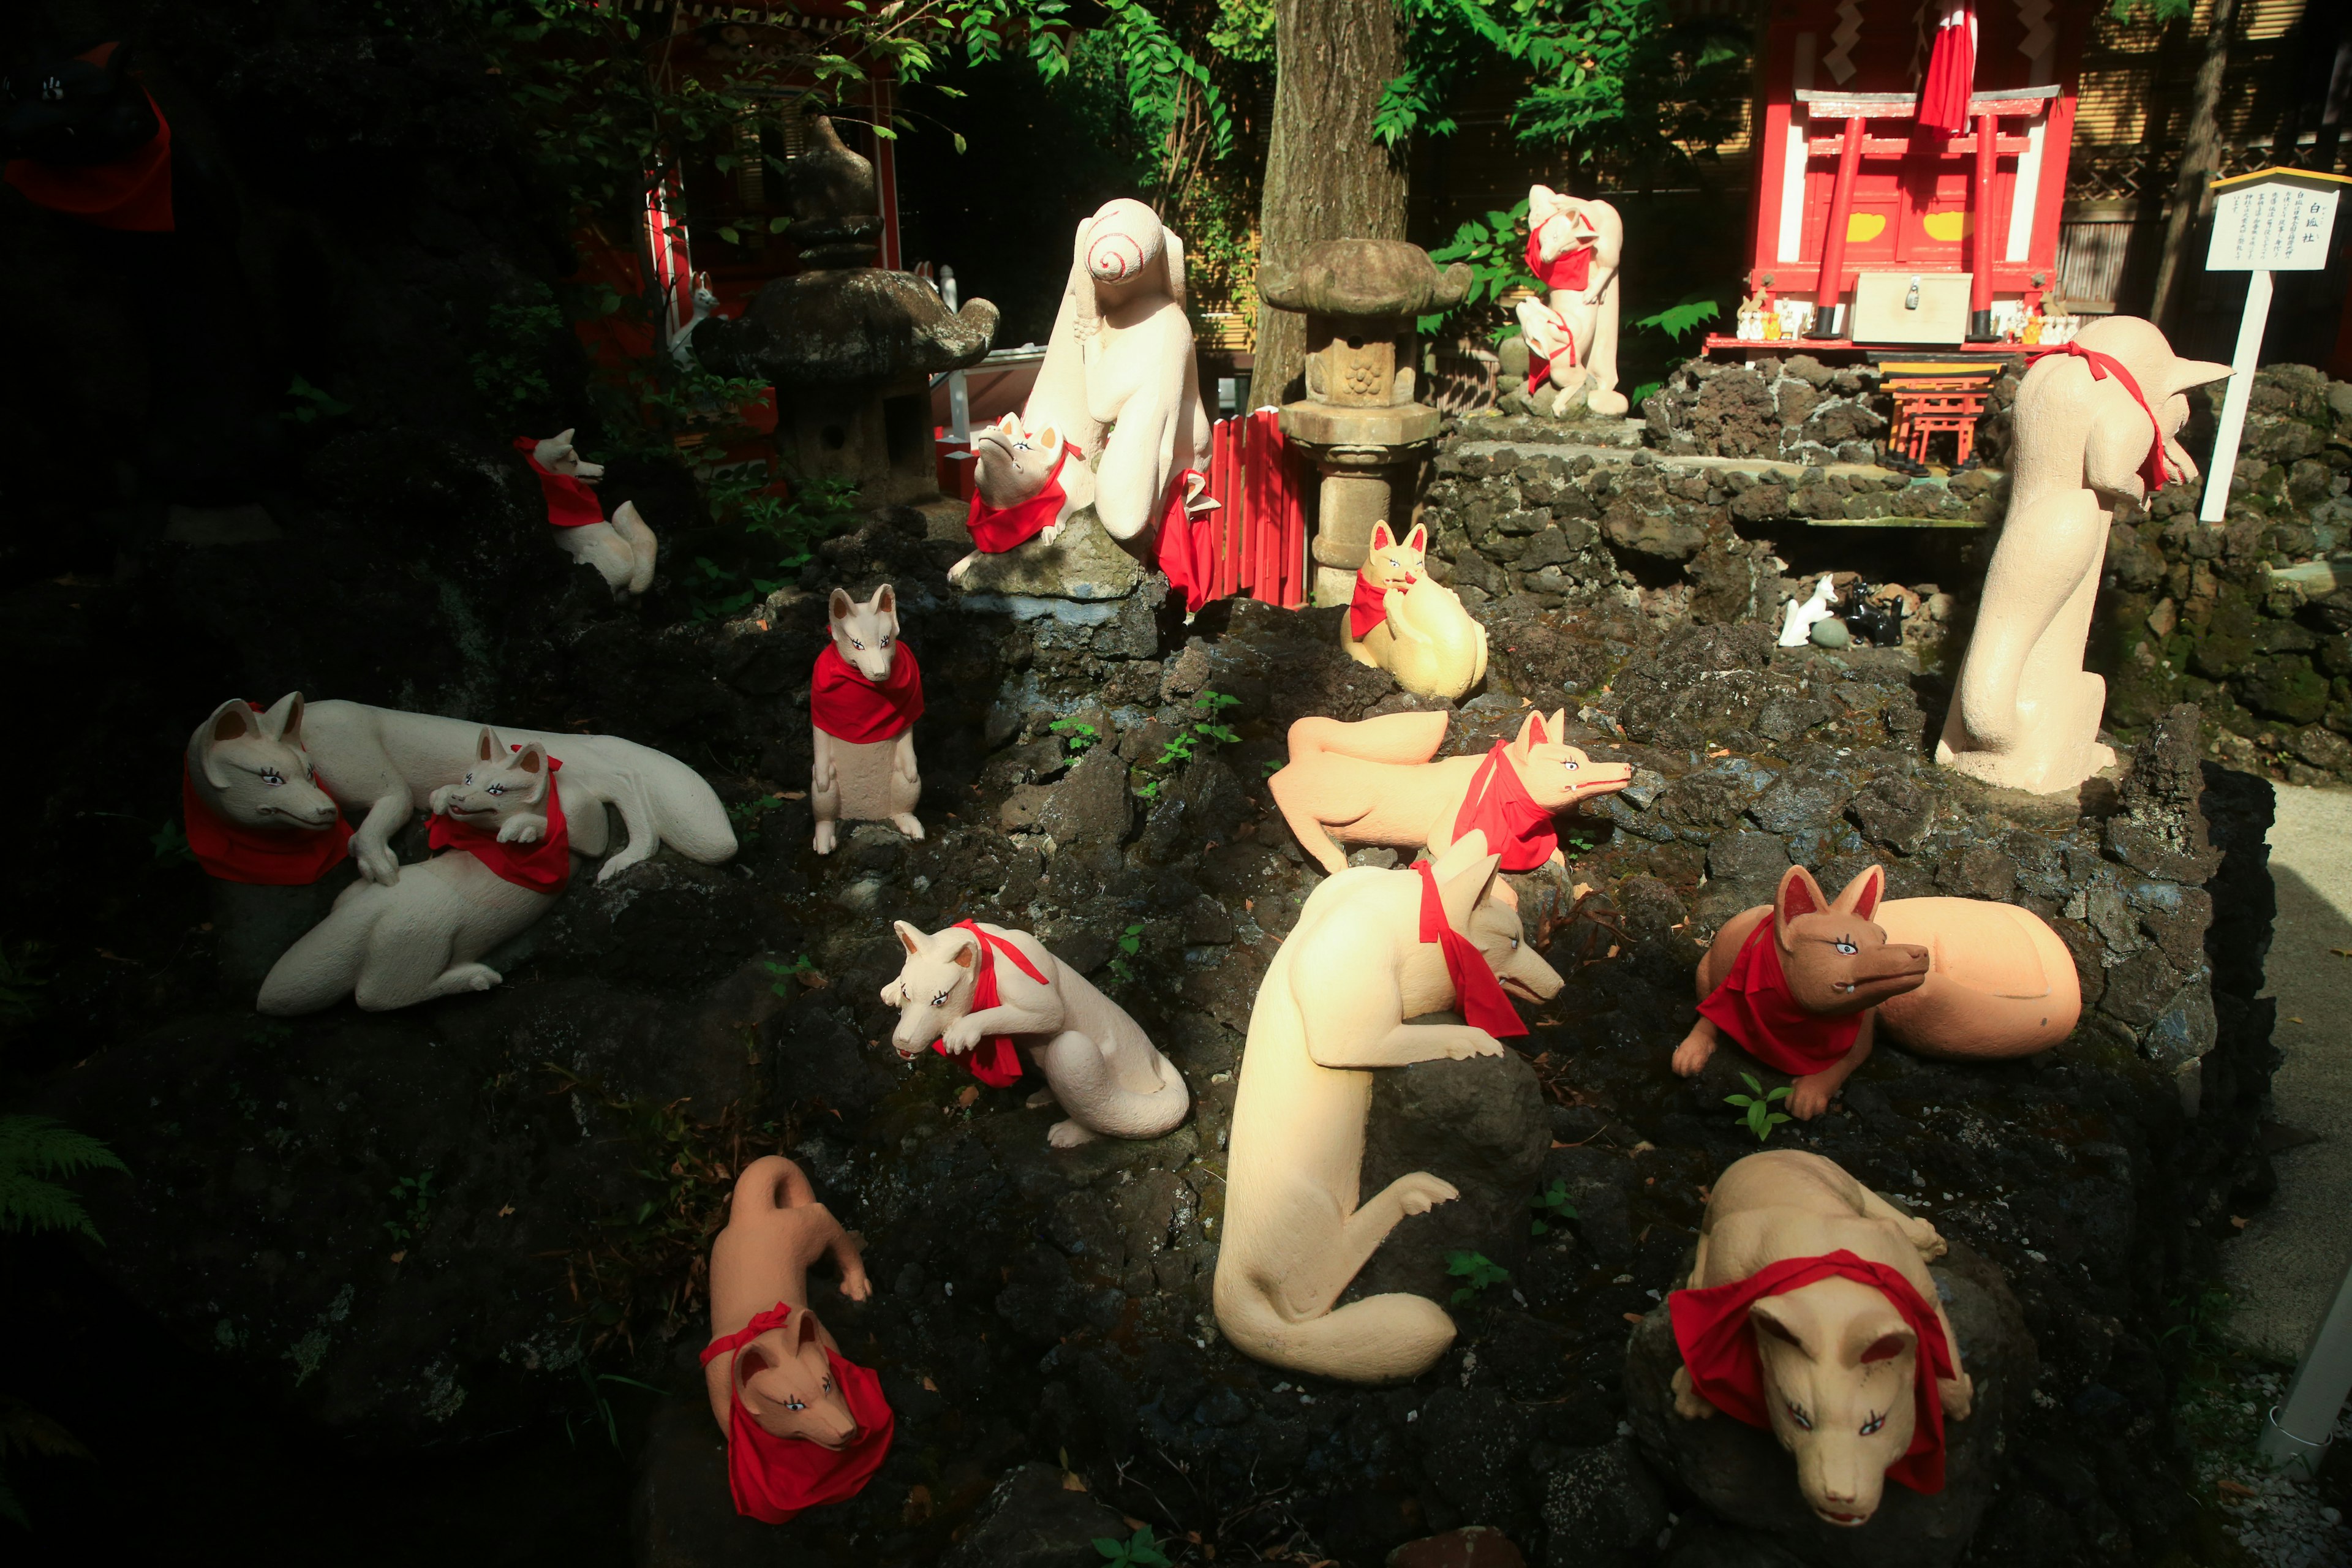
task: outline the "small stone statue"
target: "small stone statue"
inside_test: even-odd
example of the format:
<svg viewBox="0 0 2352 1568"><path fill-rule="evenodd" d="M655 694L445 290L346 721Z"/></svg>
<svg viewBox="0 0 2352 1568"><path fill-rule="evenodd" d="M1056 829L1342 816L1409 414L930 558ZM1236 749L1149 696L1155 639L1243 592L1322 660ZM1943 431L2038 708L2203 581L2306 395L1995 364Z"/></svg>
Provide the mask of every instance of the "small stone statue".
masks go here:
<svg viewBox="0 0 2352 1568"><path fill-rule="evenodd" d="M1430 1172L1411 1172L1360 1203L1366 1121L1373 1069L1503 1053L1499 1037L1527 1033L1508 996L1541 1001L1558 994L1562 981L1523 941L1517 913L1492 897L1496 860L1475 830L1437 860L1407 869L1345 868L1314 891L1269 967L1255 1003L1232 1116L1224 1228L1213 1287L1217 1325L1235 1348L1263 1363L1359 1384L1400 1381L1423 1373L1454 1341L1454 1323L1437 1304L1417 1294L1388 1293L1335 1305L1369 1258L1401 1219L1459 1196L1456 1187ZM1405 1023L1446 1008L1468 1020L1456 1026Z"/></svg>
<svg viewBox="0 0 2352 1568"><path fill-rule="evenodd" d="M1620 303L1618 276L1623 240L1622 220L1611 204L1561 195L1539 184L1529 190L1528 265L1548 290L1547 305L1565 329L1571 353L1570 363L1590 377L1582 405L1597 415L1618 417L1629 411L1628 398L1616 390Z"/></svg>
<svg viewBox="0 0 2352 1568"><path fill-rule="evenodd" d="M1006 413L999 422L974 431L975 488L966 521L976 549L950 569L950 580L960 580L979 555L1007 552L1034 538L1045 544L1053 544L1076 505L1070 494L1070 458L1084 457L1050 424L1033 433L1015 413Z"/></svg>
<svg viewBox="0 0 2352 1568"><path fill-rule="evenodd" d="M2147 500L2166 481L2193 482L2198 469L2175 437L2189 414L2184 390L2230 374L2224 364L2179 359L2158 327L2136 317L2107 317L2087 325L2071 343L2036 357L2018 386L2012 418L2015 444L2009 509L1985 581L1979 615L1937 751L1937 761L1994 784L2041 794L2067 793L2116 761L2097 735L2104 711L2105 681L2082 668L2116 500Z"/></svg>
<svg viewBox="0 0 2352 1568"><path fill-rule="evenodd" d="M822 856L833 851L840 821L887 820L909 838L921 839L925 833L914 812L922 786L913 744L913 725L924 711L920 669L911 649L900 641L894 588L886 583L862 605L836 587L830 595L828 618L833 640L817 658L812 680L814 849Z"/></svg>
<svg viewBox="0 0 2352 1568"><path fill-rule="evenodd" d="M560 765L537 741L512 749L486 727L480 731L476 764L459 782L434 792L433 858L408 868L394 886L359 880L341 893L328 917L288 949L264 980L256 1006L264 1015L283 1016L315 1012L350 994L364 1011L387 1010L498 985L503 977L478 960L535 922L568 883L572 871L567 821L553 778Z"/></svg>
<svg viewBox="0 0 2352 1568"><path fill-rule="evenodd" d="M809 1306L807 1267L829 1252L839 1272L841 1295L858 1302L872 1295L859 1241L815 1198L808 1178L794 1162L772 1154L753 1161L736 1181L727 1223L713 1245L709 1266L711 1340L701 1353L711 1411L727 1440L730 1491L739 1513L766 1523L784 1523L806 1510L848 1500L861 1490L888 1455L896 1421L874 1371L849 1362Z"/></svg>
<svg viewBox="0 0 2352 1568"><path fill-rule="evenodd" d="M1792 599L1787 603L1778 645L1783 648L1807 646L1812 626L1836 618L1833 605L1836 595L1832 576L1824 574L1818 579L1811 597L1802 601Z"/></svg>
<svg viewBox="0 0 2352 1568"><path fill-rule="evenodd" d="M1481 755L1436 759L1450 717L1439 711L1389 714L1352 723L1317 716L1297 721L1288 731L1289 763L1269 778L1269 790L1303 847L1335 876L1348 867L1344 844L1383 844L1410 853L1425 845L1437 853L1473 829L1482 833L1507 872L1526 872L1547 864L1564 864L1553 819L1581 800L1621 790L1632 780L1629 765L1594 763L1581 751L1549 738L1561 730L1565 713L1529 713L1517 736Z"/></svg>
<svg viewBox="0 0 2352 1568"><path fill-rule="evenodd" d="M1904 1215L1827 1158L1792 1150L1748 1155L1723 1171L1707 1201L1688 1288L1672 1292L1667 1301L1684 1366L1673 1377L1675 1413L1687 1420L1723 1415L1771 1432L1796 1460L1798 1486L1817 1517L1832 1525L1859 1528L1877 1511L1886 1479L1926 1494L1943 1490L1946 1421L1969 1418L1975 1393L1927 1263L1948 1250L1932 1225Z"/></svg>
<svg viewBox="0 0 2352 1568"><path fill-rule="evenodd" d="M631 501L623 501L607 522L598 500L587 487L603 478L604 467L582 460L573 444L573 430L567 429L550 438L518 437L513 442L540 480L557 546L576 562L595 567L617 600L643 594L653 584L658 543Z"/></svg>
<svg viewBox="0 0 2352 1568"><path fill-rule="evenodd" d="M1819 1115L1872 1050L1876 1027L1883 1023L1892 1039L1920 1055L1963 1060L2000 1059L2035 1054L2063 1041L2080 1017L2080 982L2070 952L2053 930L2029 910L1990 901L1944 897L1882 901L1885 871L1874 865L1864 869L1832 902L1806 868L1792 867L1782 876L1774 903L1749 909L1725 922L1698 967L1699 1018L1672 1058L1676 1074L1695 1077L1726 1037L1768 1066L1797 1079L1787 1109L1801 1121Z"/></svg>
<svg viewBox="0 0 2352 1568"><path fill-rule="evenodd" d="M963 1055L974 1077L992 1087L1009 1087L1022 1075L1015 1040L1026 1040L1048 1085L1028 1101L1033 1110L1057 1103L1069 1117L1050 1128L1047 1141L1056 1148L1075 1147L1102 1135L1135 1139L1158 1138L1180 1125L1190 1106L1189 1090L1182 1078L1128 1014L1027 933L968 921L929 936L904 921L894 923L907 955L900 975L881 992L882 1001L901 1010L892 1041L902 1059L914 1059L928 1043L942 1055Z"/></svg>
<svg viewBox="0 0 2352 1568"><path fill-rule="evenodd" d="M1427 529L1417 522L1401 542L1383 521L1373 526L1369 550L1342 631L1343 644L1351 659L1371 667L1387 668L1405 690L1456 701L1484 679L1487 660L1486 634L1453 591L1426 575Z"/></svg>

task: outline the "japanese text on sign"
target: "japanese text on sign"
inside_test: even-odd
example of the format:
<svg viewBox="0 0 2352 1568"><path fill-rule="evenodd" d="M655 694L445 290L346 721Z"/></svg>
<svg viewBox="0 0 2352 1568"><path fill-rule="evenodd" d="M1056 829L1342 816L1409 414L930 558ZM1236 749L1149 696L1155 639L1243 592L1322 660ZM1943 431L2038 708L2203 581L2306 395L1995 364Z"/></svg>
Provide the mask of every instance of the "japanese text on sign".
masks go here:
<svg viewBox="0 0 2352 1568"><path fill-rule="evenodd" d="M2301 189L2286 184L2256 184L2221 193L2216 202L2211 241L2206 264L2209 270L2317 270L2325 268L2338 193Z"/></svg>

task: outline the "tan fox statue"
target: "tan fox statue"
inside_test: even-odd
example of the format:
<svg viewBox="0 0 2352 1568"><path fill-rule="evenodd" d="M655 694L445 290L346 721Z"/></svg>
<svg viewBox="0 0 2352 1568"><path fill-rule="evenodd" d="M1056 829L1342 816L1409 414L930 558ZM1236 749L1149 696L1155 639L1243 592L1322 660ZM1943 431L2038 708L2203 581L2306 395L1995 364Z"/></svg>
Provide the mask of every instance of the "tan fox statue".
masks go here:
<svg viewBox="0 0 2352 1568"><path fill-rule="evenodd" d="M1879 1506L1886 1479L1928 1494L1944 1487L1944 1420L1969 1417L1975 1392L1927 1262L1948 1251L1933 1226L1901 1213L1826 1158L1795 1150L1752 1154L1730 1165L1715 1183L1705 1211L1688 1288L1671 1293L1668 1305L1684 1364L1673 1377L1675 1414L1688 1420L1726 1415L1770 1430L1795 1459L1799 1488L1819 1519L1843 1528L1866 1524Z"/></svg>
<svg viewBox="0 0 2352 1568"><path fill-rule="evenodd" d="M900 974L880 995L901 1013L892 1041L901 1059L912 1060L929 1045L942 1055L963 1056L976 1079L993 1087L1008 1087L1022 1076L1015 1041L1026 1042L1049 1087L1030 1099L1032 1110L1057 1103L1069 1117L1048 1130L1048 1142L1056 1148L1075 1147L1102 1135L1136 1139L1158 1138L1181 1124L1190 1106L1189 1090L1178 1068L1158 1051L1130 1016L1026 932L968 921L932 935L901 920L894 927L907 954Z"/></svg>
<svg viewBox="0 0 2352 1568"><path fill-rule="evenodd" d="M895 1421L873 1371L845 1361L836 1340L809 1306L808 1266L829 1253L839 1272L842 1296L861 1302L872 1295L859 1242L814 1196L809 1179L793 1161L772 1154L751 1162L736 1181L727 1223L713 1245L709 1267L711 1341L702 1353L709 1406L728 1442L730 1487L739 1512L768 1523L783 1523L807 1509L842 1500L859 1492L887 1454Z"/></svg>
<svg viewBox="0 0 2352 1568"><path fill-rule="evenodd" d="M1544 306L1567 334L1567 359L1578 375L1573 389L1560 392L1552 412L1566 415L1580 405L1600 416L1615 416L1627 413L1630 400L1617 389L1620 324L1620 270L1624 224L1614 207L1604 200L1576 198L1538 184L1529 188L1528 266L1548 289ZM1555 355L1553 379L1565 389L1571 384L1559 378L1559 356Z"/></svg>
<svg viewBox="0 0 2352 1568"><path fill-rule="evenodd" d="M1530 712L1517 737L1484 754L1432 760L1444 738L1450 717L1443 711L1389 714L1352 723L1316 716L1296 721L1288 732L1289 762L1268 781L1274 798L1304 848L1334 875L1346 868L1347 843L1441 851L1468 827L1479 827L1508 872L1527 872L1547 863L1564 863L1552 820L1581 800L1622 789L1632 779L1629 765L1592 762L1582 751L1549 738L1559 732L1565 715Z"/></svg>
<svg viewBox="0 0 2352 1568"><path fill-rule="evenodd" d="M1927 897L1882 902L1885 872L1872 865L1831 901L1807 868L1792 866L1782 877L1774 903L1746 910L1724 923L1697 969L1700 1017L1673 1056L1675 1072L1695 1077L1727 1037L1765 1064L1797 1078L1788 1110L1801 1121L1818 1115L1871 1052L1876 1029L1919 1055L1961 1060L2006 1058L2039 1053L2066 1039L2080 1016L2080 982L2070 953L2053 929L2029 910L1984 900Z"/></svg>
<svg viewBox="0 0 2352 1568"><path fill-rule="evenodd" d="M1335 1302L1398 1221L1460 1195L1440 1174L1409 1173L1364 1202L1360 1189L1373 1069L1503 1052L1495 1032L1525 1033L1507 996L1542 1001L1559 993L1562 981L1523 941L1517 913L1492 897L1496 862L1475 830L1436 862L1407 870L1346 868L1315 889L1268 969L1251 1016L1230 1131L1225 1219L1213 1291L1218 1327L1239 1350L1263 1362L1305 1373L1366 1384L1409 1379L1427 1370L1454 1338L1454 1321L1436 1303L1418 1295L1391 1292L1336 1307ZM1408 1025L1404 1020L1451 1007L1472 1021L1460 1025Z"/></svg>
<svg viewBox="0 0 2352 1568"><path fill-rule="evenodd" d="M1048 545L1055 542L1067 517L1092 497L1092 476L1078 451L1049 423L1033 433L1016 413L1007 413L996 423L974 431L975 490L966 521L976 548L949 569L950 580L960 580L980 555L1006 552L1033 539Z"/></svg>
<svg viewBox="0 0 2352 1568"><path fill-rule="evenodd" d="M1457 595L1425 574L1427 528L1417 523L1401 542L1384 521L1374 524L1348 616L1342 622L1343 647L1356 662L1389 670L1402 687L1415 693L1457 700L1484 679L1488 660L1486 630L1465 608Z"/></svg>
<svg viewBox="0 0 2352 1568"><path fill-rule="evenodd" d="M644 594L653 584L658 552L656 538L630 500L620 503L608 521L603 518L601 504L587 488L602 479L604 468L581 458L573 443L573 430L568 429L545 439L519 438L513 445L526 452L530 467L541 480L557 546L576 562L595 567L617 599Z"/></svg>
<svg viewBox="0 0 2352 1568"><path fill-rule="evenodd" d="M535 741L513 750L490 729L480 730L476 765L459 782L433 793L435 857L407 868L394 886L358 880L342 891L327 918L294 943L268 972L256 1005L267 1016L292 1016L320 1010L350 994L364 1011L386 1010L497 985L503 977L478 960L538 921L567 883L571 873L566 818L554 786L555 763Z"/></svg>
<svg viewBox="0 0 2352 1568"><path fill-rule="evenodd" d="M913 725L924 710L920 670L914 655L900 638L894 588L887 583L862 604L837 587L829 597L830 644L818 656L812 683L814 847L820 856L833 851L840 821L887 820L910 838L921 839L925 833L913 810L920 799L921 783L913 743Z"/></svg>

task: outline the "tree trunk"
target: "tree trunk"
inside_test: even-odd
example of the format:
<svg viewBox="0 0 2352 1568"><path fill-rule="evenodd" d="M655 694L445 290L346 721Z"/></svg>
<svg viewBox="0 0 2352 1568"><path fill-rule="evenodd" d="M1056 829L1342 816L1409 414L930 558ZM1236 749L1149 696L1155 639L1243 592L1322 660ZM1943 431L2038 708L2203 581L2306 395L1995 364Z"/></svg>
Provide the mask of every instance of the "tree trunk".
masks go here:
<svg viewBox="0 0 2352 1568"><path fill-rule="evenodd" d="M2221 146L2216 111L2223 86L2238 0L2213 0L2204 57L2194 79L2190 108L2150 309L2151 319L2169 332L2189 265L2189 247L2207 194L2207 184L2217 174Z"/></svg>
<svg viewBox="0 0 2352 1568"><path fill-rule="evenodd" d="M1307 245L1340 237L1402 238L1405 229L1407 179L1403 163L1371 138L1372 120L1382 90L1402 68L1402 42L1392 0L1276 0L1276 81L1261 208L1261 268L1287 267ZM1260 304L1249 407L1279 405L1297 397L1304 367L1304 317Z"/></svg>

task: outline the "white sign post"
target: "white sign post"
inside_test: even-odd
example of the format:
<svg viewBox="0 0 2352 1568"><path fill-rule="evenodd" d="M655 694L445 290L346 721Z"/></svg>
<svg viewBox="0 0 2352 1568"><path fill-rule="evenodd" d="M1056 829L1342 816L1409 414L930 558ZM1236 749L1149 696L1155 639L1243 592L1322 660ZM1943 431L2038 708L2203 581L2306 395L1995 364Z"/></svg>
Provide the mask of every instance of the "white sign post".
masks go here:
<svg viewBox="0 0 2352 1568"><path fill-rule="evenodd" d="M2220 523L2224 517L2250 393L2273 296L2273 271L2316 271L2326 268L2340 187L2352 181L2340 175L2275 167L2211 183L2217 195L2207 270L2251 273L2224 404L2210 459L2200 516L2207 523Z"/></svg>

